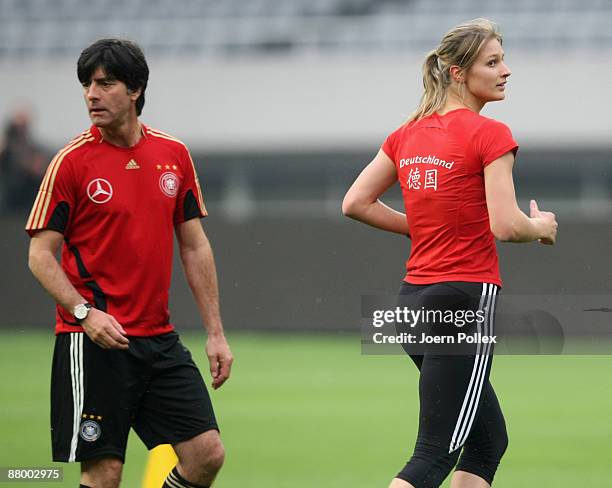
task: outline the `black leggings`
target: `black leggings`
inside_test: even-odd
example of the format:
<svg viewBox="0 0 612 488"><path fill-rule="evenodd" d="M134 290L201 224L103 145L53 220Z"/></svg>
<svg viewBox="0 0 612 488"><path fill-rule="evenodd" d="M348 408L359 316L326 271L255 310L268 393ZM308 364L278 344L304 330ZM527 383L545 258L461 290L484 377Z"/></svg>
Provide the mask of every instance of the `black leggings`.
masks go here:
<svg viewBox="0 0 612 488"><path fill-rule="evenodd" d="M491 484L508 442L504 418L489 378L493 352L483 354L484 348L479 349L479 355L474 345L474 353L470 355L443 355L437 354L409 355L420 371L419 388L420 407L418 435L413 455L397 477L410 483L416 488L438 488L456 464L456 469L477 475ZM429 285L415 285L403 283L400 289L400 295L410 295L426 308L434 306L439 309L462 308L473 310L486 310L484 326L489 334L493 334L493 321L497 286L492 284L464 282L448 282Z"/></svg>

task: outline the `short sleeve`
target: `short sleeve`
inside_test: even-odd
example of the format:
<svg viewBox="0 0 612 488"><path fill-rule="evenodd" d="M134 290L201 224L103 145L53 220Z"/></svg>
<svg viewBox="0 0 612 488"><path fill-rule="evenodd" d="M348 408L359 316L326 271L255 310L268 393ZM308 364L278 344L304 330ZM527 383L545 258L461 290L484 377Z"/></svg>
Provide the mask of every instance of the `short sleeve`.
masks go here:
<svg viewBox="0 0 612 488"><path fill-rule="evenodd" d="M514 139L510 130L505 124L495 120L489 119L475 132L474 141L476 151L480 158L482 167L485 167L506 153L512 150L515 156L519 146Z"/></svg>
<svg viewBox="0 0 612 488"><path fill-rule="evenodd" d="M194 163L188 150L185 147L181 160L181 165L183 169L182 181L181 181L173 220L175 225L184 222L193 218L202 218L208 215L205 207L202 193Z"/></svg>
<svg viewBox="0 0 612 488"><path fill-rule="evenodd" d="M33 236L37 231L48 229L57 231L65 235L68 229L71 212L75 208L76 197L75 182L71 162L61 150L54 158L49 165L42 181L25 228L29 235Z"/></svg>
<svg viewBox="0 0 612 488"><path fill-rule="evenodd" d="M387 137L383 144L381 148L386 155L395 163L395 156L397 148L397 130Z"/></svg>

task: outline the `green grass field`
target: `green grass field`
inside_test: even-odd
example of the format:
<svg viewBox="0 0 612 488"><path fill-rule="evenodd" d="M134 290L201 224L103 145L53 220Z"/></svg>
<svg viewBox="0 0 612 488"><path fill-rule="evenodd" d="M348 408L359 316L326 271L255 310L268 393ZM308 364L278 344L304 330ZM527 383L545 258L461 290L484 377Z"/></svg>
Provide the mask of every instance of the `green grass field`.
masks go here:
<svg viewBox="0 0 612 488"><path fill-rule="evenodd" d="M417 372L409 358L397 356L363 356L360 352L360 340L357 335L235 334L229 336L236 360L232 379L219 391L212 394L227 452L226 464L215 486L255 488L384 487L409 457L415 440L417 412ZM511 444L497 475L495 486L500 488L545 487L611 488L612 440L612 362L609 357L541 356L497 356L491 376L506 416ZM53 339L51 332L0 333L3 347L2 415L0 421L0 466L50 466L49 384ZM132 433L124 475L123 487L140 487L147 452L140 440ZM65 465L64 483L13 484L20 487L78 486L78 465ZM183 338L204 371L203 335L185 334Z"/></svg>

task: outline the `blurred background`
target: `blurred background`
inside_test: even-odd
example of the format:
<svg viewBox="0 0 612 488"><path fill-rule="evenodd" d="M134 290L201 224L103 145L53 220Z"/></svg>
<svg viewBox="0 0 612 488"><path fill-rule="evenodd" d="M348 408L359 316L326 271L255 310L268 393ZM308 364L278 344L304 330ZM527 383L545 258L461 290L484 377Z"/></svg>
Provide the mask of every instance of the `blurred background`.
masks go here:
<svg viewBox="0 0 612 488"><path fill-rule="evenodd" d="M487 105L482 113L508 123L520 146L514 174L520 205L527 212L529 199L537 198L540 208L556 212L560 225L557 246L499 245L499 252L506 293L609 294L612 289L609 254L612 237L612 135L610 85L612 70L612 1L608 0L519 0L214 0L0 0L0 149L0 225L2 252L1 305L4 317L0 327L21 337L44 330L42 350L50 350L53 304L27 270L27 238L23 228L39 182L53 153L90 125L76 75L76 61L82 49L100 37L127 37L142 45L151 71L142 122L183 139L193 153L210 216L203 221L216 254L225 325L239 352L257 362L268 354L266 338L279 333L327 332L307 337L325 351L328 338L346 346L333 352L337 356L359 354L358 325L361 294L395 293L403 277L411 243L407 239L371 229L342 217L340 208L344 193L386 138L416 108L422 91L421 62L453 25L477 17L489 17L501 26L507 63L513 72L506 91L506 101ZM171 317L180 330L199 327L197 310L177 264L171 295ZM609 486L599 481L584 485L584 471L569 468L556 478L558 456L537 486L572 486L572 475L580 486ZM405 362L402 379L414 402L416 372ZM384 200L401 210L401 195L394 187ZM307 365L317 367L304 352L297 369L310 378ZM588 372L593 382L605 372L600 362ZM400 444L407 457L413 436L409 432ZM402 466L395 451L392 459L380 453L396 469ZM560 419L552 415L548 432L554 433ZM349 486L346 479L330 484L320 481L319 486ZM364 398L352 398L349 408L367 403ZM590 431L591 439L612 433ZM516 365L507 365L508 383ZM576 374L575 383L584 385L584 376ZM322 382L335 391L321 370ZM574 443L586 439L578 430ZM284 486L278 479L268 479L275 486ZM389 470L376 474L386 481ZM288 352L292 346L274 344ZM33 385L31 395L41 401ZM526 466L517 461L519 474ZM256 383L263 379L252 371Z"/></svg>
<svg viewBox="0 0 612 488"><path fill-rule="evenodd" d="M142 120L185 141L194 155L210 215L204 222L217 254L226 326L233 328L352 328L361 293L394 292L403 276L410 241L372 230L341 217L340 204L345 191L387 137L415 109L421 94L421 61L453 24L483 15L501 26L507 62L512 71L506 101L489 104L482 113L508 123L521 147L515 167L517 193L525 210L531 197L560 216L559 245L553 249L534 246L499 246L506 290L547 292L610 289L609 267L596 264L607 258L612 212L611 134L609 84L612 74L612 4L609 0L549 1L308 0L133 1L0 0L0 119L4 125L0 174L5 268L12 279L1 284L5 325L49 325L49 301L25 270L26 236L22 229L37 187L52 154L89 125L76 74L76 61L82 49L100 37L119 36L136 40L144 49L151 71ZM171 300L173 319L186 327L198 323L197 313L179 272ZM402 209L399 191L393 190L386 201ZM26 295L31 305L26 312L19 305Z"/></svg>

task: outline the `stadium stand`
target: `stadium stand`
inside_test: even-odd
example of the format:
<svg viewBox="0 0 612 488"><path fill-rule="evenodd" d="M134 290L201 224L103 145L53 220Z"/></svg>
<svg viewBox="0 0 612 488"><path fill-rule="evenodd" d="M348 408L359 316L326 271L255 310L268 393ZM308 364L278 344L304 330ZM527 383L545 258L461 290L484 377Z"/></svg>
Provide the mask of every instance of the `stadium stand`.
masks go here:
<svg viewBox="0 0 612 488"><path fill-rule="evenodd" d="M247 54L256 51L275 53L285 51L294 53L399 50L423 50L436 43L440 36L440 29L466 19L481 16L493 18L504 26L504 36L514 46L531 50L560 49L612 49L612 3L607 0L546 0L538 2L523 0L512 2L501 0L430 1L426 0L253 0L246 2L239 0L211 1L185 0L176 3L163 0L138 0L127 2L116 0L85 1L69 0L0 0L0 58L71 56L92 39L118 32L139 39L148 53L157 55L220 56Z"/></svg>

